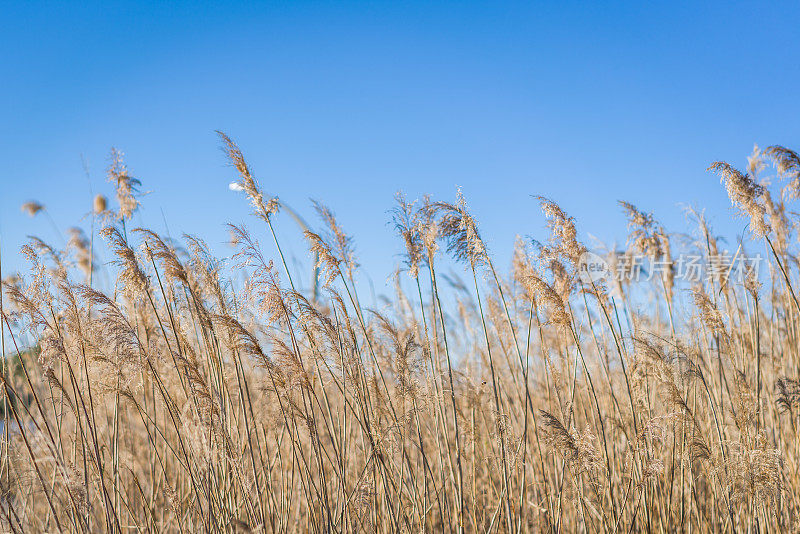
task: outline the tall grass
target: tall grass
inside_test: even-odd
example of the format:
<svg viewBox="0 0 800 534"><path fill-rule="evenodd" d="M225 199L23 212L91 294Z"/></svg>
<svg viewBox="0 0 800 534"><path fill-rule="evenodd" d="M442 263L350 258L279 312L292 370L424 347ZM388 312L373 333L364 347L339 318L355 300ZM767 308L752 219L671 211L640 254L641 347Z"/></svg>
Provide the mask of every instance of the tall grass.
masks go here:
<svg viewBox="0 0 800 534"><path fill-rule="evenodd" d="M395 280L396 295L377 310L362 305L353 241L327 206L315 204L322 230L304 229L320 277L305 290L289 268L278 228L294 222L281 216L281 202L262 191L235 142L220 133L223 149L255 214L253 227L230 226L234 257L220 262L199 237L184 235L179 242L130 223L140 204L138 185L115 150L108 176L118 192L113 210L102 197L86 199L92 213L91 236L73 228L63 251L35 238L21 250L31 265L25 276L5 278L1 296L3 364L0 523L8 532L644 532L781 532L799 529L800 496L798 416L800 412L800 313L795 236L797 217L788 204L800 194L800 158L788 148L754 151L744 172L719 161L708 170L718 173L738 214L746 217L749 237L738 244L733 260L764 254L760 272L737 278L732 268L711 269L693 285L682 279L676 253L693 254L704 264L714 263L722 247L700 212L689 210L692 235L670 233L650 214L622 201L631 234L626 247L606 258L618 276L591 280L579 275L588 248L578 239L577 222L552 200L537 196L549 236L539 242L519 240L508 275L498 268L460 191L454 203L424 199L411 203L398 193L392 219L406 262ZM783 194L773 198L762 176L775 168ZM460 264L465 281L441 270ZM267 235L272 243L262 248L251 229ZM97 261L99 250L114 257L110 264ZM34 216L45 208L31 202L26 211ZM641 256L650 260L641 266L624 260Z"/></svg>

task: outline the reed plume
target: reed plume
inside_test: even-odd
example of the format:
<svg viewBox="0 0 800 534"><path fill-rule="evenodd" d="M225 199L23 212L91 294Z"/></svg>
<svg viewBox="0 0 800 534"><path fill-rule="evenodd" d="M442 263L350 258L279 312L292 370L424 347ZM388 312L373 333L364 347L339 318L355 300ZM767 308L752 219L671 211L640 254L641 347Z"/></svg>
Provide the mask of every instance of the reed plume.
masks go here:
<svg viewBox="0 0 800 534"><path fill-rule="evenodd" d="M317 230L302 224L324 291L301 287L277 215L281 202L264 194L236 143L220 132L225 157L239 175L234 189L244 192L258 226L228 225L233 251L217 258L202 237L185 233L175 240L149 227L131 228L130 217L147 220L139 187L115 149L109 173L120 206L113 213L104 197L94 198L91 233L77 223L60 246L32 236L19 252L26 266L22 273L0 272L0 319L5 356L1 372L0 530L12 532L366 532L792 532L800 512L797 432L800 414L800 314L793 288L798 276L795 201L799 167L797 153L780 145L752 151L745 172L720 162L713 165L738 213L768 248L762 267L735 277L731 264L692 280L676 267L689 255L705 266L727 254L702 211L690 209L694 237L664 227L652 214L620 201L627 224L628 246L589 250L575 221L556 201L535 195L545 220L516 237L509 273L492 254L460 189L454 202L397 196L389 218L401 264L365 307L365 272L357 263L355 241L327 205L311 202L321 222ZM604 280L580 277L586 259L609 259ZM742 240L733 259L754 260L760 250ZM772 160L784 185L761 178ZM660 267L659 286L637 276ZM22 211L33 216L47 210L33 202ZM263 247L258 238L266 230L271 242ZM103 240L92 241L97 220ZM632 261L646 255L651 264Z"/></svg>

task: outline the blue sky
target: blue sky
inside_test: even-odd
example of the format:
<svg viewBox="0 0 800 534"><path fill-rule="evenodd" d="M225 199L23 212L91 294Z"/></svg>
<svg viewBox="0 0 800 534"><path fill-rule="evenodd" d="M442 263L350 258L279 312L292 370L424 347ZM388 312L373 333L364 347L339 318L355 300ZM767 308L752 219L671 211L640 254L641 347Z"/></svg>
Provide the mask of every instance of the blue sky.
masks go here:
<svg viewBox="0 0 800 534"><path fill-rule="evenodd" d="M204 237L218 255L227 255L225 222L251 222L246 201L227 189L234 173L225 163L213 130L221 129L237 139L261 184L313 221L310 197L329 204L355 239L359 257L380 291L402 247L387 224L394 191L452 199L461 185L492 249L506 265L515 235L544 236L544 220L530 194L551 197L576 218L581 234L625 241L625 219L615 203L620 198L653 212L674 232L687 229L680 203L705 207L715 229L732 237L743 230L744 221L733 221L725 191L704 168L719 158L743 167L754 143L800 148L800 119L796 99L800 82L800 3L608 3L548 2L544 3L282 2L208 4L19 2L4 5L0 13L0 223L4 272L23 267L17 252L27 233L58 243L48 219L25 217L18 208L27 199L42 201L61 230L78 223L91 204L81 156L88 162L92 190L112 194L104 175L111 145L124 150L129 167L149 193L137 222L177 236L186 231ZM286 217L278 224L292 255L306 262L305 248Z"/></svg>

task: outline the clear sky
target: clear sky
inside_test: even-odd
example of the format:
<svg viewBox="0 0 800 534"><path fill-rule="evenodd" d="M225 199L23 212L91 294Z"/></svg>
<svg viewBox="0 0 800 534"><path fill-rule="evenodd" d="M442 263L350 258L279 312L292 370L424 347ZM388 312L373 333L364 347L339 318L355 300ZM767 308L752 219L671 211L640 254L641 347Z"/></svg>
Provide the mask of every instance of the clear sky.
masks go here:
<svg viewBox="0 0 800 534"><path fill-rule="evenodd" d="M743 167L754 143L800 148L800 3L556 2L527 3L335 2L183 3L107 2L5 2L0 9L0 223L4 271L23 267L17 252L27 233L58 243L48 219L23 216L18 206L33 198L46 205L59 229L75 225L89 209L91 196L80 156L88 162L92 190L112 194L104 175L111 145L124 150L129 167L148 192L140 222L176 236L186 231L204 237L218 255L227 255L225 222L252 222L246 202L227 188L235 174L225 163L213 130L221 129L237 139L261 184L313 221L309 197L328 203L355 238L359 257L380 290L402 247L386 225L394 191L454 199L456 185L462 186L492 250L506 263L516 234L543 237L544 221L530 194L550 196L576 217L581 235L624 240L626 222L615 201L622 198L656 214L674 232L686 230L680 203L703 206L716 229L733 237L745 224L732 221L725 190L704 169L717 158ZM306 261L305 246L288 229L293 223L283 218L279 224L295 257Z"/></svg>

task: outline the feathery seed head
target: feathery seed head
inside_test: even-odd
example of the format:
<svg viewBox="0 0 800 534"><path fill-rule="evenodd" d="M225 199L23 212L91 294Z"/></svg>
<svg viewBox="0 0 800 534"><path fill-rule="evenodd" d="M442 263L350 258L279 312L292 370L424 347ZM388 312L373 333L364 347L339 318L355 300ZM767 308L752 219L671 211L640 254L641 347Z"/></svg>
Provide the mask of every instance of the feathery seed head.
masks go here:
<svg viewBox="0 0 800 534"><path fill-rule="evenodd" d="M795 200L800 198L800 156L794 151L785 147L777 145L774 145L767 148L763 153L765 156L769 157L775 162L779 176L789 179L790 181L784 192L787 200Z"/></svg>
<svg viewBox="0 0 800 534"><path fill-rule="evenodd" d="M712 164L707 170L714 172L720 176L721 182L725 186L732 204L738 208L742 214L747 215L750 219L750 228L754 235L758 237L766 236L771 230L764 220L766 209L762 203L764 188L760 185L750 176L744 174L725 162L719 161Z"/></svg>
<svg viewBox="0 0 800 534"><path fill-rule="evenodd" d="M321 268L324 275L323 286L328 288L334 280L340 273L340 265L342 260L335 256L330 245L317 234L307 229L304 234L310 245L310 250L317 258L315 268Z"/></svg>
<svg viewBox="0 0 800 534"><path fill-rule="evenodd" d="M577 231L574 218L569 216L561 207L551 200L541 196L535 196L539 202L543 213L548 220L547 224L551 231L549 241L552 253L566 260L574 270L579 269L580 257L587 250L577 239Z"/></svg>
<svg viewBox="0 0 800 534"><path fill-rule="evenodd" d="M142 184L139 180L131 176L123 160L123 153L115 148L112 148L110 157L111 163L107 171L108 181L115 185L116 189L116 196L119 206L118 219L129 219L138 208L140 204L136 196L138 192L138 187Z"/></svg>
<svg viewBox="0 0 800 534"><path fill-rule="evenodd" d="M36 216L39 212L45 209L43 205L35 201L29 201L21 204L21 211L26 214L32 217Z"/></svg>
<svg viewBox="0 0 800 534"><path fill-rule="evenodd" d="M663 241L667 238L663 228L659 226L652 213L644 213L632 204L624 201L618 201L619 205L623 208L628 218L628 227L630 231L628 239L628 243L632 246L634 251L659 259L665 254L666 249L669 245Z"/></svg>
<svg viewBox="0 0 800 534"><path fill-rule="evenodd" d="M722 315L701 286L697 285L692 290L692 295L702 321L710 331L714 333L725 334L726 330Z"/></svg>
<svg viewBox="0 0 800 534"><path fill-rule="evenodd" d="M118 281L124 294L135 301L145 296L149 287L149 280L140 266L135 253L119 230L116 227L110 226L101 230L100 234L108 241L111 248L116 255L118 259L113 262L120 270Z"/></svg>
<svg viewBox="0 0 800 534"><path fill-rule="evenodd" d="M334 214L328 207L317 201L312 201L314 207L318 214L325 224L328 230L327 242L331 250L339 260L339 262L344 264L346 268L348 276L352 279L354 273L357 266L353 242L352 238L345 233L339 224ZM312 233L307 230L306 234Z"/></svg>
<svg viewBox="0 0 800 534"><path fill-rule="evenodd" d="M98 215L105 213L107 209L107 201L106 197L101 194L97 194L94 198L93 203L93 209L95 214Z"/></svg>
<svg viewBox="0 0 800 534"><path fill-rule="evenodd" d="M397 192L395 198L397 205L392 211L392 216L395 228L398 233L403 240L406 248L406 263L408 267L409 273L412 278L418 278L419 265L424 257L424 245L421 233L422 229L422 225L420 219L420 210L415 210L414 205L416 201L408 203L401 192Z"/></svg>
<svg viewBox="0 0 800 534"><path fill-rule="evenodd" d="M566 327L569 326L571 320L564 301L557 291L553 287L531 270L522 280L523 283L529 295L535 295L539 302L549 309L550 316L549 321L557 325Z"/></svg>
<svg viewBox="0 0 800 534"><path fill-rule="evenodd" d="M447 241L447 251L453 255L456 260L470 263L472 268L488 263L488 254L484 243L480 235L476 221L469 211L462 191L459 187L457 191L457 199L455 204L444 202L435 202L429 205L426 209L430 211L431 216L438 216L438 234Z"/></svg>
<svg viewBox="0 0 800 534"><path fill-rule="evenodd" d="M277 197L272 197L266 200L262 191L258 183L252 175L249 167L240 149L232 139L221 131L216 131L223 144L222 149L232 165L239 173L240 179L235 183L237 187L233 189L244 191L248 198L257 216L266 222L270 221L271 216L275 214L279 210L280 204Z"/></svg>

